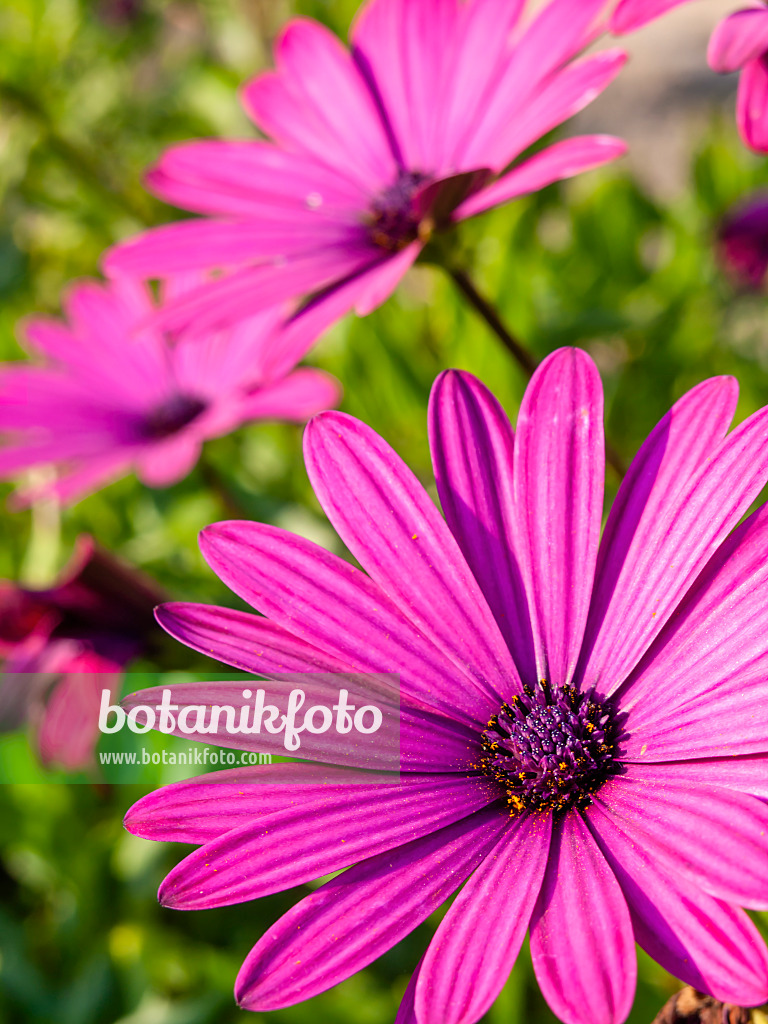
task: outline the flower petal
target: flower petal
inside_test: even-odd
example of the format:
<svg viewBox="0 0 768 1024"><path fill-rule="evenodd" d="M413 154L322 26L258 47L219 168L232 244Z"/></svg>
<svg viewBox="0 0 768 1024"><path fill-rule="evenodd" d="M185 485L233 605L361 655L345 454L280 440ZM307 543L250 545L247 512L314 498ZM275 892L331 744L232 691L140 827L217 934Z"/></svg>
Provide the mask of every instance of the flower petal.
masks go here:
<svg viewBox="0 0 768 1024"><path fill-rule="evenodd" d="M270 526L248 522L218 523L203 530L200 541L203 555L220 578L240 596L298 638L363 672L399 673L404 693L411 693L445 713L471 724L485 724L497 708L497 702L471 685L471 680L445 656L405 617L378 586L354 566L306 540Z"/></svg>
<svg viewBox="0 0 768 1024"><path fill-rule="evenodd" d="M662 628L704 566L759 493L768 475L768 409L762 409L745 421L720 444L684 484L670 508L633 538L631 556L625 560L616 590L619 597L611 602L611 628L602 627L601 652L605 676L610 672L610 687L615 688ZM600 677L588 664L584 674L589 682Z"/></svg>
<svg viewBox="0 0 768 1024"><path fill-rule="evenodd" d="M598 804L594 804L584 812L589 825L618 880L628 903L636 940L646 952L676 977L721 1001L743 1006L759 1005L768 999L768 951L757 929L744 912L708 895L677 872L670 872L640 849L630 838L617 828Z"/></svg>
<svg viewBox="0 0 768 1024"><path fill-rule="evenodd" d="M124 825L131 834L153 841L201 844L207 843L247 824L255 825L282 813L295 803L298 794L310 815L311 808L345 789L361 786L361 796L389 783L391 776L386 773L372 773L350 768L298 762L264 764L215 772L162 787L147 794L131 806L125 816Z"/></svg>
<svg viewBox="0 0 768 1024"><path fill-rule="evenodd" d="M649 616L645 609L654 595L663 595L668 576L673 584L681 566L676 544L663 547L669 520L681 515L690 496L690 481L725 437L736 408L738 385L732 377L708 379L687 392L657 424L632 462L611 509L601 541L592 602L584 642L579 673L589 685L598 685L606 695L616 688L661 626L657 606ZM692 520L690 545L696 544L696 520ZM661 546L660 551L652 556L648 552Z"/></svg>
<svg viewBox="0 0 768 1024"><path fill-rule="evenodd" d="M519 678L492 614L452 534L416 477L384 440L364 424L345 414L330 412L312 419L305 433L305 461L313 489L337 533L377 584L423 636L464 672L476 690L490 703L499 704L498 688L514 691L520 687Z"/></svg>
<svg viewBox="0 0 768 1024"><path fill-rule="evenodd" d="M293 221L297 216L304 221L314 216L321 221L330 217L341 220L357 219L368 203L368 189L363 189L321 162L262 141L204 140L179 144L168 148L146 177L147 186L168 203L202 214L239 216L251 218L264 217L272 221L277 214Z"/></svg>
<svg viewBox="0 0 768 1024"><path fill-rule="evenodd" d="M625 834L654 860L665 863L669 871L681 871L716 898L754 909L768 909L768 806L756 797L735 791L676 777L673 772L656 772L655 766L627 765L627 773L606 783L595 797L603 810Z"/></svg>
<svg viewBox="0 0 768 1024"><path fill-rule="evenodd" d="M302 788L283 787L283 809L246 824L211 841L181 861L163 881L157 898L165 906L188 910L231 905L289 889L440 830L486 806L496 797L484 779L473 781L462 775L429 775L405 776L402 783L325 787L325 793L308 802Z"/></svg>
<svg viewBox="0 0 768 1024"><path fill-rule="evenodd" d="M611 33L619 35L634 31L670 10L688 1L689 0L620 0L611 18L609 26Z"/></svg>
<svg viewBox="0 0 768 1024"><path fill-rule="evenodd" d="M621 49L610 49L573 62L547 79L541 80L538 68L524 86L517 80L518 94L508 95L508 85L499 85L491 98L471 145L475 166L486 166L500 172L537 140L591 103L616 77L626 62L627 54ZM522 65L522 57L516 66L518 70Z"/></svg>
<svg viewBox="0 0 768 1024"><path fill-rule="evenodd" d="M746 145L756 152L763 153L768 152L768 71L763 60L756 60L748 63L744 68L740 77L737 95L736 114L737 124L742 138Z"/></svg>
<svg viewBox="0 0 768 1024"><path fill-rule="evenodd" d="M768 650L765 639L768 626L768 565L765 554L768 537L768 506L763 506L731 534L711 559L650 651L623 687L618 702L628 714L629 735L623 747L628 760L657 761L768 752Z"/></svg>
<svg viewBox="0 0 768 1024"><path fill-rule="evenodd" d="M494 848L465 884L440 925L420 966L416 994L418 1024L473 1024L483 1016L495 1000L513 967L528 928L528 924L544 878L551 837L551 815L532 815L513 820Z"/></svg>
<svg viewBox="0 0 768 1024"><path fill-rule="evenodd" d="M573 676L586 622L596 562L603 503L604 449L602 385L591 358L578 349L562 349L547 357L536 371L524 395L519 414L515 444L514 494L519 531L516 547L528 596L535 643L538 676L565 685Z"/></svg>
<svg viewBox="0 0 768 1024"><path fill-rule="evenodd" d="M716 27L710 39L707 55L709 65L715 72L728 73L741 69L746 63L759 58L768 50L768 10L760 8L737 11L723 19Z"/></svg>
<svg viewBox="0 0 768 1024"><path fill-rule="evenodd" d="M335 406L341 399L341 386L336 379L321 370L305 367L296 370L281 379L258 388L241 400L239 415L243 422L254 419L277 419L299 422L304 422L316 413Z"/></svg>
<svg viewBox="0 0 768 1024"><path fill-rule="evenodd" d="M165 440L149 445L136 458L136 471L141 481L151 487L161 488L170 486L182 479L193 469L199 458L201 449L200 441L194 436L184 431Z"/></svg>
<svg viewBox="0 0 768 1024"><path fill-rule="evenodd" d="M653 770L662 782L669 777L696 785L711 785L733 789L766 799L768 795L768 755L755 755L668 762L653 764Z"/></svg>
<svg viewBox="0 0 768 1024"><path fill-rule="evenodd" d="M542 189L553 183L596 168L625 154L627 150L627 144L619 138L605 135L592 135L565 139L550 146L520 164L492 184L469 198L454 213L454 220L462 220L525 194Z"/></svg>
<svg viewBox="0 0 768 1024"><path fill-rule="evenodd" d="M433 159L440 143L439 133L444 94L449 81L451 48L458 20L459 6L455 0L422 0L417 4L404 0L371 0L361 8L351 33L354 58L373 94L377 96L384 121L389 130L397 157L407 167L421 169L431 174L440 172Z"/></svg>
<svg viewBox="0 0 768 1024"><path fill-rule="evenodd" d="M616 878L580 816L572 812L567 814L554 829L548 866L531 922L531 953L535 973L543 994L554 1013L566 1024L620 1024L628 1014L634 998L636 978L636 961L631 922L626 902Z"/></svg>
<svg viewBox="0 0 768 1024"><path fill-rule="evenodd" d="M426 919L488 855L508 821L497 809L486 809L428 836L362 862L307 896L270 928L249 954L238 976L235 992L240 1007L263 1012L291 1005L322 992L366 966Z"/></svg>
<svg viewBox="0 0 768 1024"><path fill-rule="evenodd" d="M535 678L535 659L526 595L515 552L512 472L514 448L514 434L506 414L489 390L471 374L448 370L436 379L430 399L430 445L439 498L447 523L486 599L514 658L521 678Z"/></svg>

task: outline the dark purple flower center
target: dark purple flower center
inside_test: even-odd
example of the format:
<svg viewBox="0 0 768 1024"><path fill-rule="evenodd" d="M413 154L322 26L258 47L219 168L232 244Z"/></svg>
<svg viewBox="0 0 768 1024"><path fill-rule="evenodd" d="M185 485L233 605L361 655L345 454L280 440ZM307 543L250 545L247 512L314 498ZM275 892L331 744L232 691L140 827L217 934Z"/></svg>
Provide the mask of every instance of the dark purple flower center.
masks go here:
<svg viewBox="0 0 768 1024"><path fill-rule="evenodd" d="M427 180L426 176L418 172L402 171L396 182L381 192L372 204L368 221L370 236L374 244L390 252L398 252L407 246L418 237L422 218L414 203L414 197Z"/></svg>
<svg viewBox="0 0 768 1024"><path fill-rule="evenodd" d="M149 412L144 419L142 427L142 432L147 439L160 440L180 431L198 417L208 407L204 401L194 396L179 394L175 394Z"/></svg>
<svg viewBox="0 0 768 1024"><path fill-rule="evenodd" d="M617 755L617 744L621 731L615 709L608 701L598 702L591 693L581 693L570 686L557 687L543 681L534 687L525 685L523 695L512 697L489 722L481 737L483 750L481 768L503 787L506 801L512 814L528 811L565 811L573 807L583 807L591 803L592 796L608 778L621 770Z"/></svg>

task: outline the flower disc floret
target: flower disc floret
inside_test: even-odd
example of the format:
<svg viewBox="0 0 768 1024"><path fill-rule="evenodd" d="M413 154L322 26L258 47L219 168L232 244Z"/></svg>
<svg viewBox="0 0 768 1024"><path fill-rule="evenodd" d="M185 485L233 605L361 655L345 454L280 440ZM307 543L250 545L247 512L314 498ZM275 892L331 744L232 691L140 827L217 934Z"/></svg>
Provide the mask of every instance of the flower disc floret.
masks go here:
<svg viewBox="0 0 768 1024"><path fill-rule="evenodd" d="M617 751L620 729L615 710L610 703L597 701L592 694L579 692L572 686L555 686L543 680L534 687L525 684L523 694L513 696L490 720L482 736L482 769L504 788L506 800L512 814L528 811L549 811L562 812L574 807L587 807L592 801L592 796L608 778L620 772Z"/></svg>

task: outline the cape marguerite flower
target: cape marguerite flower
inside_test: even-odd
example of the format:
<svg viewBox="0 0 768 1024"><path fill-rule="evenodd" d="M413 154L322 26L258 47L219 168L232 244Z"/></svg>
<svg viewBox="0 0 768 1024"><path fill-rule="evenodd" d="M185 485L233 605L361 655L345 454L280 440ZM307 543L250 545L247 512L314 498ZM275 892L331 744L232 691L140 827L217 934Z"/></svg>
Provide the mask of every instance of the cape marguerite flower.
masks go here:
<svg viewBox="0 0 768 1024"><path fill-rule="evenodd" d="M557 143L512 166L530 146L591 102L619 72L626 55L614 49L578 58L599 31L606 0L553 0L523 27L524 0L370 0L362 6L352 30L349 50L323 25L303 17L290 22L276 43L276 70L258 76L242 90L244 108L270 141L195 141L170 148L147 177L149 187L162 199L206 218L158 228L116 247L106 266L158 279L181 270L224 270L224 276L169 308L163 321L171 327L205 331L212 325L231 324L275 301L338 288L340 309L366 314L388 296L434 232L487 209L612 160L626 151L622 140L601 135L575 137Z"/></svg>
<svg viewBox="0 0 768 1024"><path fill-rule="evenodd" d="M132 470L149 486L164 487L184 477L196 463L204 440L228 433L246 421L267 418L301 421L337 402L341 390L332 378L316 369L294 369L295 362L315 338L310 318L283 333L280 312L273 308L225 332L209 332L204 340L191 346L182 339L172 346L160 330L145 326L155 311L148 289L123 277L108 284L81 282L71 289L64 302L68 324L37 316L27 321L24 333L30 350L44 360L44 366L15 363L0 365L0 477L9 478L32 466L55 464L60 476L45 489L70 502ZM170 286L178 292L185 285L180 278Z"/></svg>
<svg viewBox="0 0 768 1024"><path fill-rule="evenodd" d="M467 373L449 372L437 379L431 400L430 435L442 517L415 476L381 438L359 421L334 412L319 415L306 429L306 462L316 495L361 569L286 531L250 522L219 523L202 532L202 551L221 579L266 617L200 605L168 604L158 613L162 626L187 645L256 674L303 672L398 672L402 689L402 780L391 785L335 784L324 765L268 765L177 784L145 797L127 813L127 828L142 837L204 844L170 872L159 895L166 906L197 910L245 901L348 868L307 895L255 944L236 981L239 1005L262 1013L308 999L359 971L417 926L461 886L413 976L397 1020L422 1024L470 1024L484 1015L505 982L528 930L538 983L554 1012L567 1024L617 1024L627 1016L635 994L635 941L672 974L725 1002L752 1006L768 999L768 951L743 909L768 907L768 742L768 516L766 506L737 526L768 478L768 407L728 432L738 393L732 378L709 379L683 396L644 442L619 490L601 539L604 461L602 388L594 364L581 350L563 349L544 360L524 394L515 436L500 406L484 386Z"/></svg>

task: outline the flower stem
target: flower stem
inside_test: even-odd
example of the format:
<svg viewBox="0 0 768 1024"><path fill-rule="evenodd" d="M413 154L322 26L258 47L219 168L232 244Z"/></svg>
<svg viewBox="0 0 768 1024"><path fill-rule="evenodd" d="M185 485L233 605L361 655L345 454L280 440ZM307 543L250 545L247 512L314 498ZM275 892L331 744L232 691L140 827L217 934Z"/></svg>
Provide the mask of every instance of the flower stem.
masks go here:
<svg viewBox="0 0 768 1024"><path fill-rule="evenodd" d="M512 334L503 322L495 308L478 290L466 270L455 266L447 266L446 270L460 291L475 310L485 321L510 353L527 376L531 377L539 364L539 360ZM626 470L623 460L607 437L605 442L606 460L620 479L624 477Z"/></svg>

